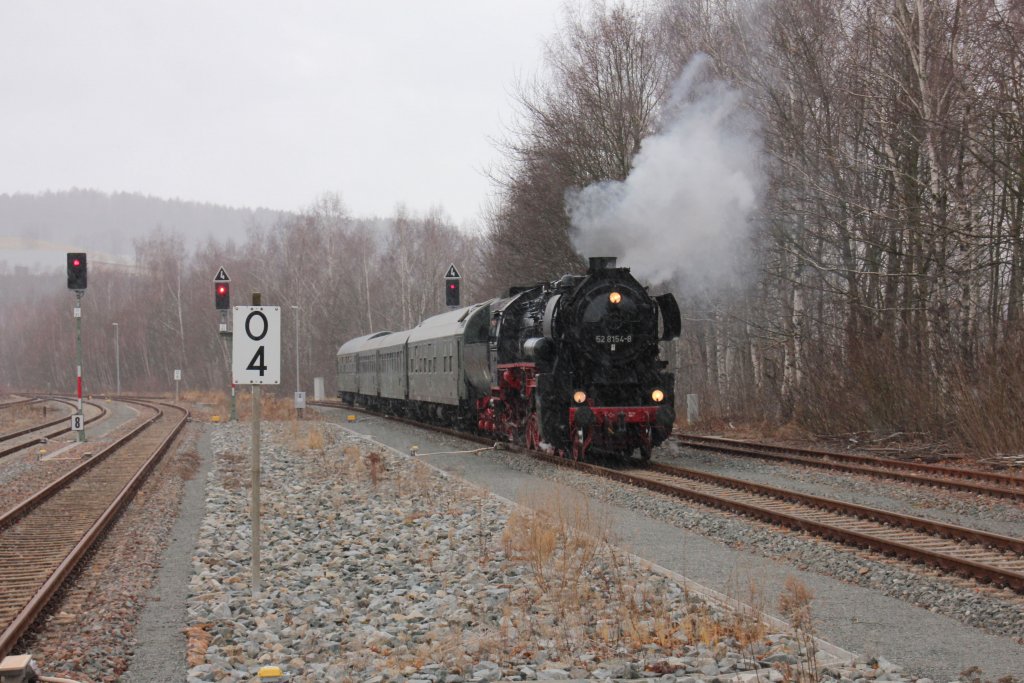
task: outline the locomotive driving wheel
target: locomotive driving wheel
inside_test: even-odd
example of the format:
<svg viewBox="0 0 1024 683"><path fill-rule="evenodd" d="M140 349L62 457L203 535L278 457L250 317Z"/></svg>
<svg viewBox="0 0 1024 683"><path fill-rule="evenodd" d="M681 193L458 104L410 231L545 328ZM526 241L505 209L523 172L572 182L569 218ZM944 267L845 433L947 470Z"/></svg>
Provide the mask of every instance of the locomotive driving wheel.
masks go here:
<svg viewBox="0 0 1024 683"><path fill-rule="evenodd" d="M539 450L540 446L540 424L538 416L536 412L531 412L526 422L525 429L525 438L527 448L533 450Z"/></svg>

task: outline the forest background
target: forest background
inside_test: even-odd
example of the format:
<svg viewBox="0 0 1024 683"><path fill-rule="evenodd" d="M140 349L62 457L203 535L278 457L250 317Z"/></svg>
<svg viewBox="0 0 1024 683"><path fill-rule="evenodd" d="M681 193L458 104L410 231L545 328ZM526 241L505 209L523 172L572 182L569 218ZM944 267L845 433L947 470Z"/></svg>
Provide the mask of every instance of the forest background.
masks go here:
<svg viewBox="0 0 1024 683"><path fill-rule="evenodd" d="M170 217L160 229L123 227L135 244L132 264L92 263L82 313L87 392L111 392L115 382L113 322L118 322L121 387L130 392L168 391L174 369L183 368L183 388L217 390L229 383L229 357L216 332L211 279L222 265L232 277L232 303L245 304L251 291L283 309L282 394L296 386L292 360L298 352L303 389L321 375L333 389L334 354L341 341L373 330L405 328L444 308L441 279L450 262L462 271L464 304L499 295L511 285L536 283L585 269L585 256L614 255L657 288L675 291L683 309L684 333L671 353L679 394L698 393L705 419L830 435L907 436L987 453L1024 451L1024 352L1021 333L1024 294L1024 3L1020 0L704 0L665 0L644 5L592 2L568 5L559 30L546 44L544 72L512 86L521 115L498 140L506 162L491 171L496 193L482 233L461 232L439 208L420 215L400 206L386 218L350 216L340 194L325 193L299 214L250 215L245 240L186 240ZM74 387L74 322L62 275L28 270L0 265L0 388L69 391ZM689 208L684 190L703 170L640 173L642 164L658 158L656 143L684 136L690 143L713 139L727 162L714 187L743 186L721 197L719 214ZM579 205L603 187L616 201L653 176L645 190L683 198L651 214L645 193L617 205L623 229L618 242ZM633 244L630 226L647 221L648 237ZM616 244L628 253L592 253Z"/></svg>

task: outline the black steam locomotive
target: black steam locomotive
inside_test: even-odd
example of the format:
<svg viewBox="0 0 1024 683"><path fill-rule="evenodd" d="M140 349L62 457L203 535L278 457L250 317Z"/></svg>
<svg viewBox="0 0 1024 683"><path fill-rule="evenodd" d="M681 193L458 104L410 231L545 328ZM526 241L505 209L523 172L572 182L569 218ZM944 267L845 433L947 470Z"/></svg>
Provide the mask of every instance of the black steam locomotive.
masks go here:
<svg viewBox="0 0 1024 683"><path fill-rule="evenodd" d="M628 456L636 451L643 460L669 435L675 418L673 375L664 371L668 363L659 359L659 341L677 338L681 327L679 308L671 293L652 298L627 268L616 267L616 258L591 258L587 275L567 275L554 282L511 289L508 296L430 317L409 331L373 333L344 343L337 353L338 394L344 402L453 425L540 449L553 450L573 459L586 459L592 454Z"/></svg>

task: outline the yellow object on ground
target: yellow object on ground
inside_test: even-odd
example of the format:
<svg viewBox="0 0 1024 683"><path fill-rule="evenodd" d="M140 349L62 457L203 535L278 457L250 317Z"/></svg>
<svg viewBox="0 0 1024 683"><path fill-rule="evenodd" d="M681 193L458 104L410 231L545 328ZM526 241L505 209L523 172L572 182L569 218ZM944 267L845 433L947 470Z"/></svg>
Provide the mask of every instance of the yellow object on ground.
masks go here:
<svg viewBox="0 0 1024 683"><path fill-rule="evenodd" d="M220 422L220 418L218 415L214 415L211 417L211 421L215 423L219 423Z"/></svg>
<svg viewBox="0 0 1024 683"><path fill-rule="evenodd" d="M347 421L350 422L355 422L356 420L356 416L351 414L347 416Z"/></svg>
<svg viewBox="0 0 1024 683"><path fill-rule="evenodd" d="M282 669L276 666L265 666L260 668L258 675L260 681L264 682L284 680Z"/></svg>

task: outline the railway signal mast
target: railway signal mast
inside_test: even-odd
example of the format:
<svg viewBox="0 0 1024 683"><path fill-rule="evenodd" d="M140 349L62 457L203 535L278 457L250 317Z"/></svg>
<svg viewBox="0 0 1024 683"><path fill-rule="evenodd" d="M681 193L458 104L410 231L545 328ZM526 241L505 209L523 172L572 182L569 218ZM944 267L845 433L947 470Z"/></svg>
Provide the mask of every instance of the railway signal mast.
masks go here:
<svg viewBox="0 0 1024 683"><path fill-rule="evenodd" d="M87 286L87 254L82 252L71 252L66 254L67 258L67 287L75 292L76 298L74 312L76 323L76 338L77 360L76 372L77 390L77 412L72 418L72 429L76 429L79 443L86 441L82 395L82 352L81 329L81 300Z"/></svg>
<svg viewBox="0 0 1024 683"><path fill-rule="evenodd" d="M230 279L224 267L220 267L214 278L214 293L215 309L220 312L219 334L225 339L228 344L232 344L232 334L228 329L227 321L228 317L228 312L231 308L230 303ZM230 396L230 421L237 420L235 382L232 381Z"/></svg>

